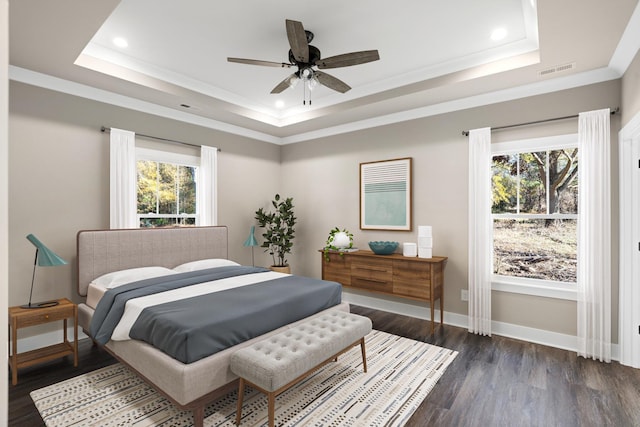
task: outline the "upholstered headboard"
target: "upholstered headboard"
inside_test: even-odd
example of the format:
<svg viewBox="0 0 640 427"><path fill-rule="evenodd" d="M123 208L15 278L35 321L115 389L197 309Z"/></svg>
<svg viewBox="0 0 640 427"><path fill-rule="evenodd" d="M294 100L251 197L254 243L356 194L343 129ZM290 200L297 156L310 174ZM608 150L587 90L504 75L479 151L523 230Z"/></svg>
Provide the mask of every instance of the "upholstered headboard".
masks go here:
<svg viewBox="0 0 640 427"><path fill-rule="evenodd" d="M78 295L86 296L89 283L95 278L107 273L136 267L161 266L172 268L183 263L203 259L228 257L227 226L216 226L212 227L201 227L142 229L96 230L80 231L77 235Z"/></svg>

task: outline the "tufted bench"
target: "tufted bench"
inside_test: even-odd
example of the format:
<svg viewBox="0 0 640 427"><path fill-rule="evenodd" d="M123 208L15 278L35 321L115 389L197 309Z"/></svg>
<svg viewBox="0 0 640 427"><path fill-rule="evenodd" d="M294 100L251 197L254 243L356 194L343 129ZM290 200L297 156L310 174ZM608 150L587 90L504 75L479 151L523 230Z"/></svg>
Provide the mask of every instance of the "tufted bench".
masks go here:
<svg viewBox="0 0 640 427"><path fill-rule="evenodd" d="M268 395L268 410L269 426L274 427L275 397L301 380L316 369L337 358L341 354L360 344L364 371L367 371L364 337L373 329L370 318L339 311L333 311L297 325L283 332L235 352L230 358L230 370L240 377L236 423L240 424L245 383Z"/></svg>

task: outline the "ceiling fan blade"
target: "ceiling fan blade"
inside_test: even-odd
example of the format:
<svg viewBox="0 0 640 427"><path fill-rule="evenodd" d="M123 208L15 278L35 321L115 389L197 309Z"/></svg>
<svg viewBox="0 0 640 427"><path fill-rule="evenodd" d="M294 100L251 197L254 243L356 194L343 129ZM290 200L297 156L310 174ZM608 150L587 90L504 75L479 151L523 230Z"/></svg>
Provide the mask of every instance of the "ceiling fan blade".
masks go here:
<svg viewBox="0 0 640 427"><path fill-rule="evenodd" d="M349 91L351 87L342 81L328 74L319 71L315 71L314 74L317 78L319 83L329 88L342 93Z"/></svg>
<svg viewBox="0 0 640 427"><path fill-rule="evenodd" d="M379 60L379 54L377 50L370 50L366 51L362 51L343 54L330 57L318 60L315 64L321 69L343 67L356 65Z"/></svg>
<svg viewBox="0 0 640 427"><path fill-rule="evenodd" d="M293 73L282 81L277 86L272 89L271 94L277 94L282 92L292 86L294 83L298 78L297 74Z"/></svg>
<svg viewBox="0 0 640 427"><path fill-rule="evenodd" d="M301 22L286 19L286 30L291 50L296 60L303 63L308 63L309 59L309 51L306 33Z"/></svg>
<svg viewBox="0 0 640 427"><path fill-rule="evenodd" d="M269 61L257 60L251 59L239 58L227 57L228 62L242 63L245 64L262 66L279 67L285 67L289 68L294 64L285 63L281 63Z"/></svg>

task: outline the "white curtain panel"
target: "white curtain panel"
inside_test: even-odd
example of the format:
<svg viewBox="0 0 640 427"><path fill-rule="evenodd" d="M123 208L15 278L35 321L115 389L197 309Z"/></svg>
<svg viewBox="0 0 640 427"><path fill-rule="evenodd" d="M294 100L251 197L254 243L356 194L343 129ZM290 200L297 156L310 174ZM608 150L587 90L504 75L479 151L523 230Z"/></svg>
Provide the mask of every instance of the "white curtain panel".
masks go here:
<svg viewBox="0 0 640 427"><path fill-rule="evenodd" d="M611 361L611 225L610 164L610 109L579 113L579 191L578 262L577 282L578 286L577 324L578 338L578 355L606 362Z"/></svg>
<svg viewBox="0 0 640 427"><path fill-rule="evenodd" d="M468 331L475 334L491 336L491 289L493 234L491 211L491 128L482 128L469 131L469 235L468 274L469 278L468 291Z"/></svg>
<svg viewBox="0 0 640 427"><path fill-rule="evenodd" d="M197 189L198 193L198 205L197 205L199 221L199 225L204 226L210 226L217 225L217 148L203 145L201 148L200 169L200 178Z"/></svg>
<svg viewBox="0 0 640 427"><path fill-rule="evenodd" d="M136 172L135 134L134 132L113 128L111 128L110 135L110 229L134 228L138 228L137 217Z"/></svg>

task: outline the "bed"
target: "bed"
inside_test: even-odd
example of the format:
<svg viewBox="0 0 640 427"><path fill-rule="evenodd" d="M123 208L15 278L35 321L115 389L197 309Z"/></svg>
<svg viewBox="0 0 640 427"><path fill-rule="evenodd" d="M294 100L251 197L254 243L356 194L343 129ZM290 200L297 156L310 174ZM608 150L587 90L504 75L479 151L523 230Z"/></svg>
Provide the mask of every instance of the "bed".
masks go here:
<svg viewBox="0 0 640 427"><path fill-rule="evenodd" d="M120 298L112 297L112 293L147 292L147 282L159 287L176 286L190 289L206 285L182 285L195 276L222 275L222 283L233 283L233 292L246 295L255 294L248 289L268 289L264 286L285 286L285 282L306 284L310 280L317 282L319 287L331 288L332 283L298 276L286 275L235 264L228 261L227 228L223 226L161 229L99 230L80 231L77 236L78 293L87 299L78 306L79 323L85 332L104 345L105 349L151 384L180 408L194 411L194 426L203 426L205 405L237 387L237 377L229 370L229 358L236 350L280 332L311 317L319 316L328 310L349 311L349 306L336 296L336 290L306 299L314 303L313 313L297 313L298 319L282 319L281 313L292 311L266 307L249 310L241 316L258 315L256 310L271 310L282 325L268 331L233 332L232 346L209 354L193 352L185 360L179 348L175 354L167 350L160 350L150 343L157 344L153 337L134 339L126 336L138 337L132 331L155 330L155 327L141 327L139 322L123 328L121 323L109 333L102 333L100 323L104 315L105 301L99 307L99 301ZM161 276L167 274L172 284L154 284L158 279L153 274L140 278L139 271L171 269L171 273L157 273ZM131 310L141 317L150 310L135 305L143 297L126 303L127 311L121 316L128 317ZM227 322L224 327L202 327L200 332L221 331L241 323L235 316L233 322ZM203 300L204 296L191 296L172 303L183 305L192 300ZM221 295L233 295L229 301L241 301L229 291L210 298L223 300ZM175 347L181 340L172 336L168 344ZM133 279L131 284L115 283L126 278ZM230 306L245 308L244 304L225 303ZM267 312L262 311L259 318L268 317ZM243 286L235 285L236 281L244 282ZM167 337L168 333L164 331L158 335ZM249 317L248 323L257 323ZM295 294L298 290L284 292ZM129 272L136 272L130 278Z"/></svg>

